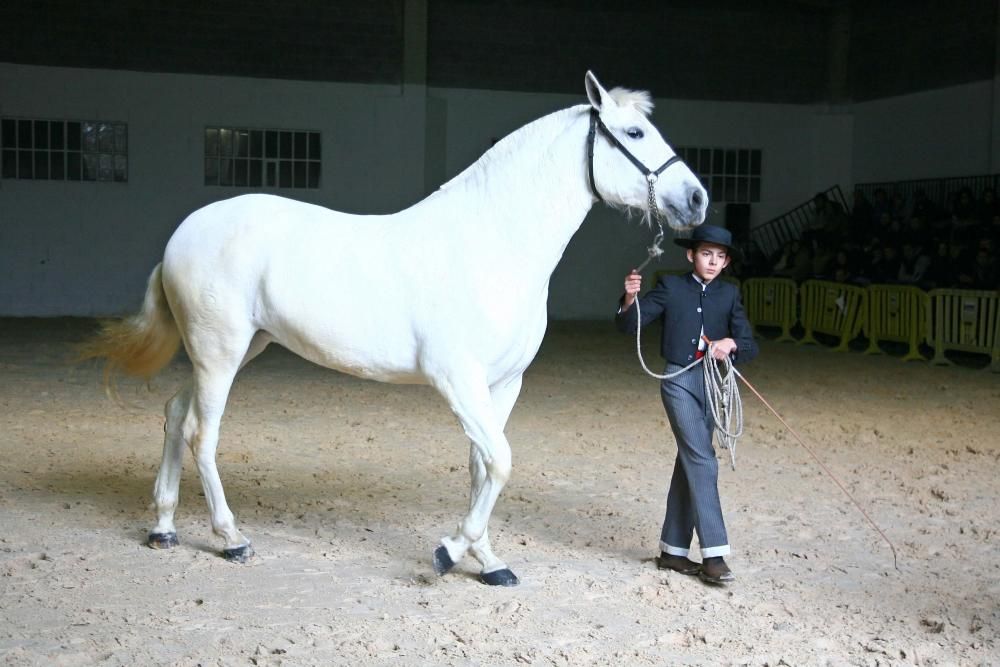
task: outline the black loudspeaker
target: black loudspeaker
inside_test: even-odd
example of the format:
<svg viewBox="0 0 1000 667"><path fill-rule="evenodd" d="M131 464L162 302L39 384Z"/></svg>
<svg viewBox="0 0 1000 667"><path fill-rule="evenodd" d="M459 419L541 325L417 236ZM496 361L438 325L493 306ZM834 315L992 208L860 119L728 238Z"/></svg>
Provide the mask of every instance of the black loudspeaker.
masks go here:
<svg viewBox="0 0 1000 667"><path fill-rule="evenodd" d="M750 227L750 215L751 211L750 204L746 203L727 203L725 206L725 226L732 234L737 243L744 243L749 239Z"/></svg>

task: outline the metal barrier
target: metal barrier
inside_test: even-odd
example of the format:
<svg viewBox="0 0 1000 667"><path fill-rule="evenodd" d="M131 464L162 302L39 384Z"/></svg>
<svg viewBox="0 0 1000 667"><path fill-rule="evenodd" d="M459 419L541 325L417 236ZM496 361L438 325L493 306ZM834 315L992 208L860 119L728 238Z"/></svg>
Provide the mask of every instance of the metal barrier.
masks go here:
<svg viewBox="0 0 1000 667"><path fill-rule="evenodd" d="M839 336L841 341L834 351L847 351L849 342L861 332L866 316L866 293L864 289L856 286L827 281L807 280L800 286L801 320L805 333L799 344L818 343L812 334L816 332Z"/></svg>
<svg viewBox="0 0 1000 667"><path fill-rule="evenodd" d="M926 337L927 314L930 300L927 293L913 286L891 285L870 285L867 289L867 315L864 328L869 344L865 354L879 354L883 351L878 347L878 343L883 340L909 343L909 350L902 360L926 360L919 350L919 345Z"/></svg>
<svg viewBox="0 0 1000 667"><path fill-rule="evenodd" d="M789 330L796 322L796 299L797 287L795 281L787 278L750 278L742 283L742 296L748 319L753 327L760 325L781 327L782 333L775 341L795 341Z"/></svg>
<svg viewBox="0 0 1000 667"><path fill-rule="evenodd" d="M934 348L933 364L952 364L944 355L946 350L952 350L985 354L991 357L990 369L994 372L1000 372L1000 293L993 291L934 289L929 294L932 306L928 311L927 329L930 343Z"/></svg>
<svg viewBox="0 0 1000 667"><path fill-rule="evenodd" d="M882 188L890 198L895 193L901 194L911 204L916 192L921 189L927 197L940 211L947 212L953 203L954 196L963 188L968 188L978 197L987 187L996 190L1000 184L1000 174L983 174L969 176L944 178L922 179L904 181L876 182L856 184L855 190L860 191L869 201L873 201L875 191Z"/></svg>
<svg viewBox="0 0 1000 667"><path fill-rule="evenodd" d="M781 250L788 241L801 238L803 232L816 217L816 207L815 198L810 198L808 201L775 218L755 227L750 231L751 241L765 257L771 258ZM835 185L822 193L830 202L838 204L847 216L850 210L839 186Z"/></svg>

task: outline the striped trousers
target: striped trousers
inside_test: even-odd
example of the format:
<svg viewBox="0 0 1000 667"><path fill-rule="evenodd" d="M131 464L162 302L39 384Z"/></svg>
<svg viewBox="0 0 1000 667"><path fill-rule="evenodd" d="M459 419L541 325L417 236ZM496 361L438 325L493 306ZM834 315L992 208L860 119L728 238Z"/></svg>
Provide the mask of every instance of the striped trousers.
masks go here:
<svg viewBox="0 0 1000 667"><path fill-rule="evenodd" d="M688 556L693 533L697 534L703 558L728 555L730 551L718 489L718 465L713 444L714 423L706 401L703 372L699 365L673 379L661 381L661 398L677 444L677 454L667 499L666 511L661 534L660 550L673 555ZM667 373L674 373L683 367L672 363L667 365Z"/></svg>

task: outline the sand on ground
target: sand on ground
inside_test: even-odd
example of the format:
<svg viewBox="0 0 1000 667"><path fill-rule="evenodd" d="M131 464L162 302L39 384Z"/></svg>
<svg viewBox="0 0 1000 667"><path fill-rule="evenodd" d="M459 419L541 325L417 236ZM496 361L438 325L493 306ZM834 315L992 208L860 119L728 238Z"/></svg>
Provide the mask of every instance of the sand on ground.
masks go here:
<svg viewBox="0 0 1000 667"><path fill-rule="evenodd" d="M480 583L471 556L442 578L431 571L431 551L459 520L468 503L467 442L448 407L432 389L362 381L313 366L274 346L238 376L223 424L218 462L230 505L258 555L245 567L221 559L192 457L186 452L177 521L181 546L161 552L143 545L152 523L151 492L162 446L163 404L190 373L182 356L147 386L130 380L121 385L122 406L104 396L100 367L65 365L80 326L5 323L0 344L0 662L6 665L514 665L960 665L1000 663L1000 574L997 475L1000 463L1000 376L968 367L945 367L762 340L762 355L744 371L884 530L899 552L899 571L886 544L811 457L745 388L746 432L738 446L735 472L722 452L720 482L738 581L721 589L655 567L659 527L675 453L654 381L641 374L632 343L606 323L553 323L507 427L515 468L490 522L494 549L523 580L517 588L491 588Z"/></svg>

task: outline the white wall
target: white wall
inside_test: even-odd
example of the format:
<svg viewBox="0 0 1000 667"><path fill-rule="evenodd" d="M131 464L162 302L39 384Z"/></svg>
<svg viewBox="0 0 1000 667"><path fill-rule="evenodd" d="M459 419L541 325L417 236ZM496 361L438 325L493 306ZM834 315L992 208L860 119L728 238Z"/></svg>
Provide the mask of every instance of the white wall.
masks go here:
<svg viewBox="0 0 1000 667"><path fill-rule="evenodd" d="M319 130L324 135L322 189L281 191L287 195L343 210L366 213L399 210L463 168L489 147L491 137L500 137L542 114L584 101L582 71L580 96L304 82L23 66L0 64L0 116L116 120L129 123L129 184L0 181L0 315L102 315L127 313L139 304L149 270L156 263L171 232L187 213L206 203L242 192L236 189L203 186L202 133L206 124ZM753 221L760 223L836 183L848 190L852 182L852 165L858 164L855 117L843 110L801 106L658 99L654 121L674 145L760 148L763 152L763 200L752 208ZM598 204L568 248L551 284L550 315L561 319L606 318L614 304L625 272L643 260L653 233ZM668 243L668 256L651 270L683 266L681 250ZM722 207L710 213L710 221L722 222Z"/></svg>
<svg viewBox="0 0 1000 667"><path fill-rule="evenodd" d="M0 65L0 115L33 118L111 120L129 123L129 180L128 184L0 180L0 315L104 315L130 312L140 301L146 279L174 228L191 211L211 201L239 194L239 189L203 186L203 134L206 124L320 130L324 139L322 190L288 190L286 195L359 213L393 211L419 199L423 191L423 162L412 158L423 153L424 105L402 96L398 87L349 85L92 70Z"/></svg>
<svg viewBox="0 0 1000 667"><path fill-rule="evenodd" d="M993 80L854 104L853 171L856 183L988 174L1000 169L1000 144L995 143L1000 121L995 102L994 91L997 83Z"/></svg>

